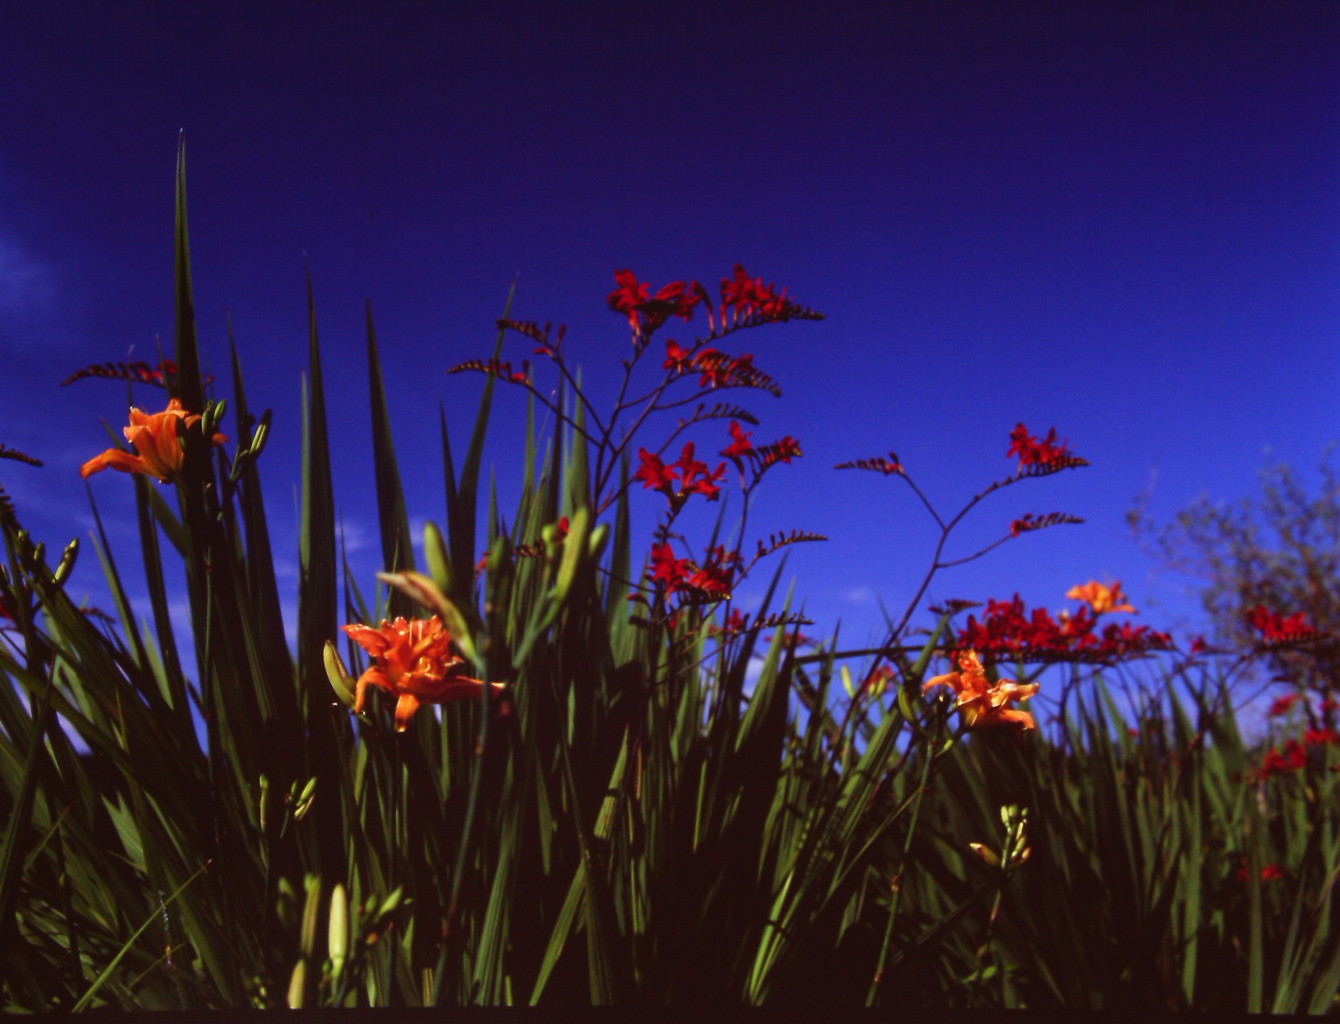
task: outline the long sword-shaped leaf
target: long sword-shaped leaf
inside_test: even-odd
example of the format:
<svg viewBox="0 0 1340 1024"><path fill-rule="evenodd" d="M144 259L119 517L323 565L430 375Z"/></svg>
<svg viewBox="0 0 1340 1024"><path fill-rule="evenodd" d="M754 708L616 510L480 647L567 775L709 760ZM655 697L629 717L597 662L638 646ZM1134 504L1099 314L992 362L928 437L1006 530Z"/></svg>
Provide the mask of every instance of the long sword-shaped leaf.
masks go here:
<svg viewBox="0 0 1340 1024"><path fill-rule="evenodd" d="M383 558L383 570L392 573L415 569L407 512L393 445L391 428L381 371L370 300L366 306L366 326L374 474ZM393 591L388 599L387 617L409 616L414 613L411 601L402 593Z"/></svg>
<svg viewBox="0 0 1340 1024"><path fill-rule="evenodd" d="M452 559L453 592L449 596L461 607L472 607L472 592L474 572L477 513L478 483L495 379L491 376L486 376L472 434L466 452L459 479L455 480L445 419L442 423L444 462L447 478L447 521ZM503 329L498 330L492 359L500 359L505 333ZM508 317L515 290L515 281L509 291L503 314L504 320Z"/></svg>
<svg viewBox="0 0 1340 1024"><path fill-rule="evenodd" d="M340 752L349 729L346 718L332 719L329 714L330 690L324 671L323 653L325 641L335 636L338 595L334 502L331 473L325 397L310 269L307 274L310 394L304 393L303 412L302 498L300 520L297 654L300 704L310 731L312 750L311 769L324 796L315 801L317 843L323 874L344 878L344 826L340 802L332 797L339 791L342 767Z"/></svg>
<svg viewBox="0 0 1340 1024"><path fill-rule="evenodd" d="M204 409L204 399L195 323L189 256L185 169L185 144L184 135L179 139L176 174L175 244L174 256L175 330L175 362L177 372L170 388L189 412L201 413Z"/></svg>

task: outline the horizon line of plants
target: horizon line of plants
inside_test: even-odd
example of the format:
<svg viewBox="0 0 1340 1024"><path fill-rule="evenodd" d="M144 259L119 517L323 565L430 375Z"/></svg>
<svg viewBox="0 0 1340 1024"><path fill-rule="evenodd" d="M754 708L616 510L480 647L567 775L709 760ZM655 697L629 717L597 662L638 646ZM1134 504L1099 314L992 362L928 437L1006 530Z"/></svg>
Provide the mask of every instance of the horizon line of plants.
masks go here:
<svg viewBox="0 0 1340 1024"><path fill-rule="evenodd" d="M183 147L177 161L174 355L156 364L98 364L70 376L164 388L163 411L132 409L126 442L89 458L81 473L125 472L135 491L139 552L113 551L92 497L96 553L116 609L105 618L73 603L66 590L79 550L73 541L53 566L0 489L6 561L0 572L0 971L5 1012L349 1006L582 1004L1154 1008L1335 1012L1340 984L1340 932L1334 924L1340 755L1333 694L1296 695L1275 718L1298 735L1255 749L1238 734L1229 686L1262 653L1308 645L1324 635L1284 608L1252 611L1261 644L1245 652L1178 651L1167 634L1102 617L1133 610L1116 584L1082 583L1067 593L1080 607L1058 614L993 599L957 627L970 602L920 608L932 576L1026 533L1080 521L1064 513L1021 513L998 541L962 557L946 549L956 524L995 491L1086 465L1055 433L1010 432L1017 469L942 516L893 454L839 465L905 480L941 532L918 591L877 648L849 650L798 633L811 623L779 587L787 547L824 538L799 529L750 538L749 499L766 474L803 454L794 436L756 444L754 413L708 392L781 393L738 343L759 327L823 318L737 266L714 297L696 280L652 288L622 269L606 304L628 322L631 341L614 405L600 410L583 391L562 330L502 315L492 355L447 369L484 376L479 408L465 442L440 414L445 521L424 528L422 566L415 560L369 305L366 322L371 435L383 570L368 602L340 547L315 304L308 279L309 369L304 385L296 650L288 649L258 468L271 418L248 407L238 350L229 336L230 399L216 399L203 373L193 309ZM529 392L520 497L510 516L479 483L494 386ZM733 479L742 494L737 523L719 513L704 544L678 532L684 508L716 500ZM733 603L742 580L773 554L782 553L752 615ZM139 620L123 583L130 557L147 578L149 621ZM507 339L519 337L558 383L539 388L528 360L503 359ZM654 500L661 512L645 543L632 530L631 502ZM168 604L181 587L190 602L190 637L176 635ZM1055 729L1039 729L1025 703L1046 685ZM707 332L678 342L663 332L700 314ZM552 436L536 436L535 405L556 417ZM1112 684L1137 696L1132 719L1118 708ZM715 428L721 461L702 456ZM0 445L0 459L39 461Z"/></svg>

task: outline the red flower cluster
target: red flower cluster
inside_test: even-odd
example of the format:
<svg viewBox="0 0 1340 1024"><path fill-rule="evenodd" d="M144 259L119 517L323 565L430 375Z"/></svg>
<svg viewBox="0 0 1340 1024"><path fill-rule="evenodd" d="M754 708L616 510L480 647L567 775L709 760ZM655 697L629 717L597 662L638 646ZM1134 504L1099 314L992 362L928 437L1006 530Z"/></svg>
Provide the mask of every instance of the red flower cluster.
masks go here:
<svg viewBox="0 0 1340 1024"><path fill-rule="evenodd" d="M664 369L673 371L678 374L699 372L699 387L749 386L767 378L752 363L752 354L746 354L736 357L731 357L711 347L705 347L691 354L672 340L667 342L667 356L662 365Z"/></svg>
<svg viewBox="0 0 1340 1024"><path fill-rule="evenodd" d="M1340 735L1334 728L1310 728L1304 732L1303 740L1304 746L1340 745Z"/></svg>
<svg viewBox="0 0 1340 1024"><path fill-rule="evenodd" d="M1286 742L1282 751L1273 747L1266 753L1256 774L1256 779L1264 779L1275 775L1293 773L1303 768L1306 758L1306 746L1293 738Z"/></svg>
<svg viewBox="0 0 1340 1024"><path fill-rule="evenodd" d="M718 453L733 462L739 472L743 473L743 459L749 459L759 473L767 468L780 462L790 463L792 459L802 456L799 441L787 434L775 442L755 447L750 440L750 432L743 430L737 421L732 420L729 426L732 442Z"/></svg>
<svg viewBox="0 0 1340 1024"><path fill-rule="evenodd" d="M667 466L658 455L649 452L644 448L639 449L640 467L633 478L642 481L645 489L657 489L666 495L673 505L682 501L692 494L702 494L709 500L717 500L720 490L719 482L725 473L725 463L721 463L714 471L709 472L704 463L694 459L694 444L688 441L684 446L680 458Z"/></svg>
<svg viewBox="0 0 1340 1024"><path fill-rule="evenodd" d="M667 596L683 589L711 599L721 599L730 597L733 568L739 560L735 553L728 553L721 545L708 549L706 561L699 565L688 559L677 559L668 541L652 546L651 557L653 582L664 587Z"/></svg>
<svg viewBox="0 0 1340 1024"><path fill-rule="evenodd" d="M667 320L672 315L686 321L691 319L694 305L707 298L704 288L697 282L675 281L661 288L654 296L650 296L650 285L638 280L630 269L615 271L616 288L607 296L607 304L610 309L627 315L630 326L635 333L648 334Z"/></svg>
<svg viewBox="0 0 1340 1024"><path fill-rule="evenodd" d="M1270 717L1276 717L1284 715L1291 709L1294 704L1303 699L1301 694L1296 693L1276 698L1272 703L1267 713Z"/></svg>
<svg viewBox="0 0 1340 1024"><path fill-rule="evenodd" d="M761 470L779 462L790 463L792 459L802 455L799 441L789 435L785 435L778 441L762 446L756 450L759 456Z"/></svg>
<svg viewBox="0 0 1340 1024"><path fill-rule="evenodd" d="M772 284L764 284L761 278L750 278L740 263L735 263L732 277L721 282L721 304L724 318L728 311L733 311L738 318L757 314L769 319L786 320L798 307L785 298L785 288L779 295Z"/></svg>
<svg viewBox="0 0 1340 1024"><path fill-rule="evenodd" d="M1015 594L1011 602L988 600L985 615L981 623L972 615L958 637L957 646L997 656L1004 655L1025 660L1064 660L1075 657L1084 660L1106 661L1170 647L1168 634L1155 631L1146 626L1135 627L1128 623L1112 623L1097 632L1097 618L1088 607L1082 607L1073 615L1062 614L1058 623L1045 608L1035 608L1028 614L1019 595Z"/></svg>
<svg viewBox="0 0 1340 1024"><path fill-rule="evenodd" d="M1068 447L1068 441L1057 441L1055 428L1050 428L1045 439L1039 439L1029 434L1025 426L1021 421L1010 434L1011 443L1006 453L1007 457L1019 455L1021 470L1031 465L1046 467L1062 463L1073 457Z"/></svg>
<svg viewBox="0 0 1340 1024"><path fill-rule="evenodd" d="M1308 748L1329 745L1340 745L1340 736L1333 728L1309 728L1304 732L1301 742L1295 738L1285 741L1282 749L1272 747L1265 755L1254 776L1255 780L1263 780L1275 775L1288 774L1299 771L1304 767Z"/></svg>
<svg viewBox="0 0 1340 1024"><path fill-rule="evenodd" d="M1059 524L1078 524L1083 523L1082 519L1076 516L1058 512L1053 512L1045 515L1036 515L1032 513L1026 513L1020 518L1012 520L1010 526L1010 536L1016 537L1023 533L1042 529Z"/></svg>
<svg viewBox="0 0 1340 1024"><path fill-rule="evenodd" d="M164 359L155 365L143 361L127 362L108 362L100 364L94 364L78 370L61 382L63 387L86 377L123 380L133 383L145 383L163 387L176 376L176 365L171 359ZM205 378L204 382L208 383L213 378Z"/></svg>
<svg viewBox="0 0 1340 1024"><path fill-rule="evenodd" d="M1322 632L1307 624L1301 611L1286 618L1279 613L1273 612L1261 605L1257 605L1246 614L1246 623L1261 634L1263 643L1267 645L1298 642L1315 639L1323 636Z"/></svg>
<svg viewBox="0 0 1340 1024"><path fill-rule="evenodd" d="M720 322L714 320L711 301L704 287L697 281L674 281L651 296L649 284L639 281L629 268L615 272L616 288L607 296L609 309L626 315L634 333L642 338L648 335L672 316L688 321L692 316L693 308L701 302L707 309L712 332L717 333L742 320L785 321L794 318L821 320L822 316L787 299L784 289L780 294L773 285L764 283L761 278L750 278L742 266L736 263L731 277L722 280L720 290L721 301Z"/></svg>
<svg viewBox="0 0 1340 1024"><path fill-rule="evenodd" d="M1263 866L1260 870L1259 876L1261 881L1272 881L1284 877L1285 872L1279 864L1270 863ZM1235 872L1236 877L1240 881L1246 882L1249 877L1249 866L1246 858L1242 858Z"/></svg>

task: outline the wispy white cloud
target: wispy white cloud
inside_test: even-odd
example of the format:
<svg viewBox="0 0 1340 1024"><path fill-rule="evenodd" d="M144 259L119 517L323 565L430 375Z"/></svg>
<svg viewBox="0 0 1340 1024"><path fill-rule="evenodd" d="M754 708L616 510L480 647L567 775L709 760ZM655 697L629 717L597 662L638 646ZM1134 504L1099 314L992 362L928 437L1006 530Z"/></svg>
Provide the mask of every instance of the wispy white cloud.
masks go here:
<svg viewBox="0 0 1340 1024"><path fill-rule="evenodd" d="M0 313L25 313L47 306L55 299L56 291L55 276L50 267L28 253L12 238L0 234Z"/></svg>
<svg viewBox="0 0 1340 1024"><path fill-rule="evenodd" d="M845 590L842 594L842 599L845 603L859 605L869 605L877 602L878 595L874 588L866 585L861 585Z"/></svg>

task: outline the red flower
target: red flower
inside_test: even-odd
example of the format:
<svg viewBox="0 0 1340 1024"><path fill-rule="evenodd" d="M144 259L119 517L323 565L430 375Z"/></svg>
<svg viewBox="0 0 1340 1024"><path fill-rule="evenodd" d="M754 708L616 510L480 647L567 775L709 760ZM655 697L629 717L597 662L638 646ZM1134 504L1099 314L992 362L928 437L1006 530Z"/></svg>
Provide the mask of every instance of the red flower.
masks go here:
<svg viewBox="0 0 1340 1024"><path fill-rule="evenodd" d="M760 468L766 468L778 462L790 463L793 459L802 455L799 440L787 435L777 441L764 446L759 450L761 463Z"/></svg>
<svg viewBox="0 0 1340 1024"><path fill-rule="evenodd" d="M666 345L667 357L663 363L663 369L673 371L677 373L684 373L689 371L691 364L688 352L672 340L668 340Z"/></svg>
<svg viewBox="0 0 1340 1024"><path fill-rule="evenodd" d="M691 319L693 307L706 298L706 292L698 282L675 281L664 286L653 296L649 297L649 285L638 280L630 270L615 271L616 288L607 297L607 304L610 309L627 315L631 329L637 334L648 334L674 314L684 320Z"/></svg>
<svg viewBox="0 0 1340 1024"><path fill-rule="evenodd" d="M709 473L705 464L694 459L694 443L686 442L679 459L672 465L680 471L681 486L679 493L680 497L695 493L703 494L708 500L717 500L721 488L716 482L724 476L725 464L720 464L714 472Z"/></svg>
<svg viewBox="0 0 1340 1024"><path fill-rule="evenodd" d="M738 556L718 546L708 550L706 560L700 565L695 565L690 559L677 559L668 541L652 546L651 558L653 584L663 585L667 596L683 589L693 590L713 598L729 597L732 583L733 567L738 561Z"/></svg>
<svg viewBox="0 0 1340 1024"><path fill-rule="evenodd" d="M742 457L754 452L754 448L749 439L752 432L745 432L737 421L732 420L729 425L729 429L732 439L732 443L718 454L730 459L734 464L739 472L743 473Z"/></svg>
<svg viewBox="0 0 1340 1024"><path fill-rule="evenodd" d="M705 292L696 281L687 284L683 281L675 281L661 288L652 299L642 305L642 311L661 322L673 314L685 321L691 319L693 307L705 296Z"/></svg>
<svg viewBox="0 0 1340 1024"><path fill-rule="evenodd" d="M738 319L757 314L769 319L786 319L800 308L785 298L785 290L778 295L773 285L763 283L761 278L750 278L740 263L736 263L731 278L722 280L720 292L724 321L728 311L733 311Z"/></svg>
<svg viewBox="0 0 1340 1024"><path fill-rule="evenodd" d="M717 598L729 597L731 588L731 573L720 566L709 563L696 569L685 581L686 586Z"/></svg>
<svg viewBox="0 0 1340 1024"><path fill-rule="evenodd" d="M1260 868L1259 877L1261 881L1271 881L1284 877L1285 872L1279 864L1269 863ZM1247 882L1249 875L1249 866L1246 858L1241 858L1238 866L1235 871L1236 878L1240 881Z"/></svg>
<svg viewBox="0 0 1340 1024"><path fill-rule="evenodd" d="M1268 715L1274 717L1285 715L1293 705L1302 699L1302 695L1296 693L1276 698L1272 703L1268 711Z"/></svg>
<svg viewBox="0 0 1340 1024"><path fill-rule="evenodd" d="M690 562L676 558L669 542L665 542L651 547L652 581L664 585L668 594L676 591L687 577Z"/></svg>
<svg viewBox="0 0 1340 1024"><path fill-rule="evenodd" d="M639 281L629 268L614 273L617 287L607 296L607 304L611 310L627 314L631 326L635 331L638 326L637 314L641 305L647 301L649 293L649 285Z"/></svg>
<svg viewBox="0 0 1340 1024"><path fill-rule="evenodd" d="M1310 728L1304 732L1303 740L1304 746L1335 745L1340 745L1340 735L1332 728Z"/></svg>
<svg viewBox="0 0 1340 1024"><path fill-rule="evenodd" d="M1302 612L1297 612L1286 618L1262 605L1257 605L1248 612L1245 617L1248 624L1260 633L1264 644L1286 643L1314 639L1324 634L1307 624Z"/></svg>
<svg viewBox="0 0 1340 1024"><path fill-rule="evenodd" d="M1256 774L1257 779L1264 779L1274 775L1296 772L1304 766L1306 758L1305 747L1296 740L1286 741L1283 751L1272 748L1265 756Z"/></svg>
<svg viewBox="0 0 1340 1024"><path fill-rule="evenodd" d="M1010 434L1011 443L1006 453L1007 457L1019 455L1021 470L1031 465L1048 466L1071 456L1067 442L1057 442L1055 428L1049 429L1046 438L1041 440L1029 434L1025 426L1021 421Z"/></svg>
<svg viewBox="0 0 1340 1024"><path fill-rule="evenodd" d="M1027 612L1017 593L1009 603L988 599L985 616L981 623L972 615L958 637L959 648L973 648L992 654L1043 660L1061 660L1075 656L1104 660L1116 659L1170 646L1168 634L1154 631L1145 626L1136 627L1128 623L1111 623L1099 634L1095 632L1097 620L1086 605L1072 615L1062 614L1059 624L1044 607Z"/></svg>
<svg viewBox="0 0 1340 1024"><path fill-rule="evenodd" d="M640 467L633 478L644 482L644 489L659 489L674 504L682 501L692 494L702 494L709 500L717 500L720 490L719 482L725 474L725 463L721 463L714 471L709 471L704 463L694 459L694 443L687 442L682 451L680 458L668 466L657 455L647 452L645 448L639 448Z"/></svg>
<svg viewBox="0 0 1340 1024"><path fill-rule="evenodd" d="M644 489L663 489L669 494L674 490L675 476L673 469L666 466L658 455L649 452L644 448L640 448L638 453L641 464L633 479L644 481Z"/></svg>

